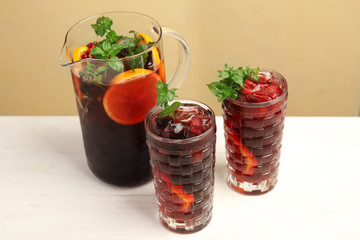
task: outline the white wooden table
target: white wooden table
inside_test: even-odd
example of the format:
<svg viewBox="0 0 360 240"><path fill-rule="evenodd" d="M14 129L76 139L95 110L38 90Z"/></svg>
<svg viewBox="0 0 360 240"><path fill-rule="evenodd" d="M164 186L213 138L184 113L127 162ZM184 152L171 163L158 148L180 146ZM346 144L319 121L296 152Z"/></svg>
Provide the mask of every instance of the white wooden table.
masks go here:
<svg viewBox="0 0 360 240"><path fill-rule="evenodd" d="M182 235L171 232L162 226L159 220L152 182L136 188L124 188L107 185L94 177L88 168L85 158L78 117L13 117L1 116L0 121L0 240L15 239L60 240L81 239L197 239L360 239L360 117L286 117L279 180L274 190L262 196L246 196L238 194L227 186L225 181L226 173L224 141L222 119L217 117L218 132L217 136L216 177L213 219L205 229L194 234Z"/></svg>

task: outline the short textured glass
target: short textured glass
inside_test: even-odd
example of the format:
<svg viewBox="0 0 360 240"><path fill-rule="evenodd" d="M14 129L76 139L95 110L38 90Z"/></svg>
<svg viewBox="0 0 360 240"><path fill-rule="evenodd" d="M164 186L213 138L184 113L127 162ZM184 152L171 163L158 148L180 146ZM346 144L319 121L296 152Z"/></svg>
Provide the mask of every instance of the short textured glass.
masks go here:
<svg viewBox="0 0 360 240"><path fill-rule="evenodd" d="M195 114L189 118L188 126L188 130L199 134L199 135L183 139L170 139L154 134L154 124L157 120L157 115L162 109L158 107L154 107L146 116L145 121L146 133L154 179L154 183L159 210L160 218L164 226L173 231L184 233L194 232L202 229L211 221L212 213L214 186L215 149L216 135L216 130L215 117L213 111L207 106L199 102L188 100L179 100L182 104L180 108L186 111L191 108L201 109L202 114L205 114L205 118L200 118ZM190 115L177 112L175 115L179 114L180 118L186 118ZM201 122L206 122L207 127L201 131Z"/></svg>

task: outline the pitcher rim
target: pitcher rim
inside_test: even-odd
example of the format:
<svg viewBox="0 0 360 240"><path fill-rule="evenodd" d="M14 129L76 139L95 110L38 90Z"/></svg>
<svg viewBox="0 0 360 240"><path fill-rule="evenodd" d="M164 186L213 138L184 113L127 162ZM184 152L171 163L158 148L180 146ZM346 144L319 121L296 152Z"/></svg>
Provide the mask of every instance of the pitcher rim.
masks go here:
<svg viewBox="0 0 360 240"><path fill-rule="evenodd" d="M82 19L77 22L70 27L65 36L65 40L61 50L60 58L60 62L61 66L70 66L74 64L91 60L92 61L100 61L98 62L105 61L125 61L141 56L141 55L151 51L157 46L160 41L162 37L162 28L158 21L151 17L145 14L131 11L112 11L108 12L104 12L97 14L92 15ZM152 46L146 50L134 55L116 59L103 59L89 58L81 59L77 61L73 62L68 58L66 59L70 62L66 63L62 63L61 59L66 46L68 36L71 30L76 26L92 18L94 18L98 16L104 16L107 14L115 14L117 13L125 13L137 15L147 18L155 23L159 29L159 36Z"/></svg>

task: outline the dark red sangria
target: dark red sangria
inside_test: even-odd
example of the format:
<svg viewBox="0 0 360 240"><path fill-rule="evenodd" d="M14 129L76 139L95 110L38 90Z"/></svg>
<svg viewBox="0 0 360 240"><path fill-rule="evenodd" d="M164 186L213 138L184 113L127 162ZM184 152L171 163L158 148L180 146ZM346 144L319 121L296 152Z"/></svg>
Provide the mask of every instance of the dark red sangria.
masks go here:
<svg viewBox="0 0 360 240"><path fill-rule="evenodd" d="M69 47L65 44L69 60L71 60L71 72L79 117L81 125L86 156L90 168L97 177L108 183L123 186L134 186L150 181L152 177L145 132L144 121L147 112L156 105L157 98L156 89L157 82L165 82L164 64L159 33L150 32L142 33L129 29L122 28L127 15L139 19L139 28L144 29L149 18L145 16L128 13L108 13L117 20L114 27L112 18L104 16L92 17L80 22L70 29L66 37L68 42L76 46ZM90 36L86 42L80 38ZM151 39L155 37L155 42Z"/></svg>
<svg viewBox="0 0 360 240"><path fill-rule="evenodd" d="M164 226L176 232L188 233L200 230L206 226L211 220L213 203L216 131L215 117L213 112L209 107L202 103L190 100L179 100L177 108L169 115L165 116L161 114L162 108L158 106L153 108L146 116L145 123L147 142L149 149L157 201L159 208L160 218Z"/></svg>
<svg viewBox="0 0 360 240"><path fill-rule="evenodd" d="M280 154L284 124L288 92L286 79L274 70L249 68L241 69L234 69L226 67L225 71L220 71L220 75L225 76L225 81L230 78L237 78L236 75L248 76L242 79L241 87L236 86L235 99L228 97L222 100L222 105L224 124L226 147L227 164L229 173L227 181L230 187L239 192L247 194L261 194L270 191L277 183L280 159Z"/></svg>

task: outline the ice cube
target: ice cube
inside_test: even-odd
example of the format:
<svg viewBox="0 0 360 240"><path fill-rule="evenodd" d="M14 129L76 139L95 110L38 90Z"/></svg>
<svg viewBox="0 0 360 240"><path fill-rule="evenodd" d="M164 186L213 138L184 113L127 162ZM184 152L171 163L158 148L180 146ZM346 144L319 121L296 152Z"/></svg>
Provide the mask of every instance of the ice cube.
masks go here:
<svg viewBox="0 0 360 240"><path fill-rule="evenodd" d="M273 78L273 74L270 72L262 72L259 74L260 80L265 81L267 81Z"/></svg>
<svg viewBox="0 0 360 240"><path fill-rule="evenodd" d="M211 119L208 117L203 115L201 116L196 116L192 118L190 126L190 131L193 135L197 136L205 132L209 128L211 124Z"/></svg>
<svg viewBox="0 0 360 240"><path fill-rule="evenodd" d="M173 119L173 118L166 116L168 117L159 117L157 116L153 121L152 119L151 126L152 130L156 135L161 136L162 136L162 133L166 127L167 127L169 123L172 123Z"/></svg>
<svg viewBox="0 0 360 240"><path fill-rule="evenodd" d="M158 117L156 118L156 122L157 128L162 129L162 130L166 128L168 125L168 124L173 122L173 118L169 116L165 116L167 117Z"/></svg>
<svg viewBox="0 0 360 240"><path fill-rule="evenodd" d="M183 139L187 138L188 133L188 129L181 123L169 123L165 129L163 130L162 135L164 138L173 139Z"/></svg>
<svg viewBox="0 0 360 240"><path fill-rule="evenodd" d="M192 107L191 107L184 105L185 106L181 106L175 113L174 117L178 122L185 123L189 123L191 120L197 113L198 112L196 108Z"/></svg>

